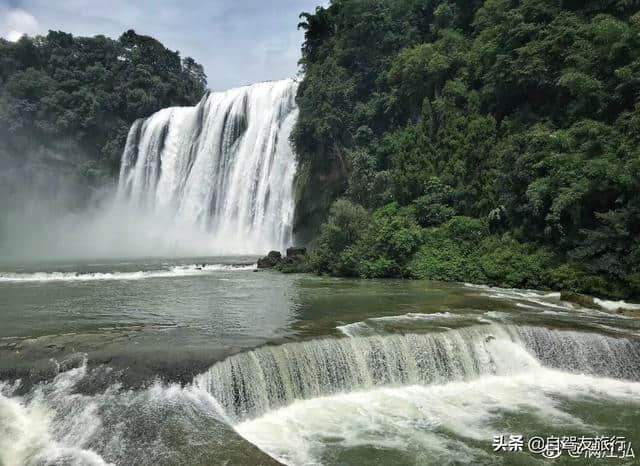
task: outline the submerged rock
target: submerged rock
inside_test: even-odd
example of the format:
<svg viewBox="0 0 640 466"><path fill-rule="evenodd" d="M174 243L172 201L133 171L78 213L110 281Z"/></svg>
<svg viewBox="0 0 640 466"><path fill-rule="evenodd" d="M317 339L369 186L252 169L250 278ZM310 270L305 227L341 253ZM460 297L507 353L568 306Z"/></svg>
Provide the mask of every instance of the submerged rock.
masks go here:
<svg viewBox="0 0 640 466"><path fill-rule="evenodd" d="M629 317L633 317L640 318L640 309L630 308L618 307L614 312L620 315L623 315Z"/></svg>

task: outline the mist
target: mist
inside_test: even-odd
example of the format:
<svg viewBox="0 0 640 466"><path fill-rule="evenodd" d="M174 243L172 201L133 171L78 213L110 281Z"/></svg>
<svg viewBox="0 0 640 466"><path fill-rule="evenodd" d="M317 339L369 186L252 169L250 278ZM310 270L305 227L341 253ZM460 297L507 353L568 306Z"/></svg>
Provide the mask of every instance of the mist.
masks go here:
<svg viewBox="0 0 640 466"><path fill-rule="evenodd" d="M179 223L171 216L156 212L147 212L118 198L115 185L103 187L90 192L84 187L51 174L47 183L39 182L37 188L26 186L26 180L21 181L22 188L15 189L8 195L3 196L0 224L0 261L10 263L59 261L66 260L134 258L145 257L186 257L220 255L231 250L244 252L235 247L215 241L206 230L198 225Z"/></svg>
<svg viewBox="0 0 640 466"><path fill-rule="evenodd" d="M119 180L98 187L98 181L87 179L86 158L73 149L47 152L46 156L15 157L0 168L0 187L2 215L0 222L0 262L33 262L108 258L177 257L247 255L261 255L272 249L283 250L291 244L295 200L294 185L297 163L289 138L298 113L295 100L298 84L293 78L280 81L263 82L208 95L193 107L172 107L161 110L131 126L122 155Z"/></svg>

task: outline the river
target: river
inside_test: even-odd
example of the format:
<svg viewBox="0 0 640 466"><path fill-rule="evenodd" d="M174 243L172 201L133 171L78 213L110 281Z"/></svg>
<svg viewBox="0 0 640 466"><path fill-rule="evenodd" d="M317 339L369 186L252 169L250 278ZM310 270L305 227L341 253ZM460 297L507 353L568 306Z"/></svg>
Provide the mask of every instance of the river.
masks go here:
<svg viewBox="0 0 640 466"><path fill-rule="evenodd" d="M1 266L0 275L0 465L117 464L358 464L377 465L470 464L545 464L551 461L532 451L495 451L494 436L619 436L637 450L640 446L640 322L636 319L579 307L560 301L560 294L419 281L338 279L254 270L255 256L184 259L121 260ZM634 459L591 459L579 464L632 464ZM564 453L553 464L576 463Z"/></svg>

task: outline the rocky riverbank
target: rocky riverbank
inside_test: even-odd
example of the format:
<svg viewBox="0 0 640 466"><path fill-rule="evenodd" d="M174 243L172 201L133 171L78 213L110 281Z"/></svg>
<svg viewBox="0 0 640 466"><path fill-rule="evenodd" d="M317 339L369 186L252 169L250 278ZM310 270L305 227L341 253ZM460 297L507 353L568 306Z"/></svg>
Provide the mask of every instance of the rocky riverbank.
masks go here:
<svg viewBox="0 0 640 466"><path fill-rule="evenodd" d="M270 251L265 257L258 259L257 264L258 269L275 269L284 273L306 273L312 271L311 266L308 260L307 251L305 247L291 247L286 250L286 256L283 257L279 251Z"/></svg>

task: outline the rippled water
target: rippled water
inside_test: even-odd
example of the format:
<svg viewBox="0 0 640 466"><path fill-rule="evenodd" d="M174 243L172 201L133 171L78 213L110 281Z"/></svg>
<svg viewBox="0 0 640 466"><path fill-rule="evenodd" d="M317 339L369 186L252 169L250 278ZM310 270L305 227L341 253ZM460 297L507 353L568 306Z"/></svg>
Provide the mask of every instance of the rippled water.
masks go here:
<svg viewBox="0 0 640 466"><path fill-rule="evenodd" d="M543 464L541 457L523 453L492 453L493 435L619 435L630 440L640 455L640 324L637 320L562 302L558 294L428 282L348 280L254 271L254 257L180 259L0 266L0 465L45 464L368 464ZM562 457L554 464L576 463Z"/></svg>

